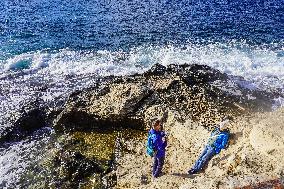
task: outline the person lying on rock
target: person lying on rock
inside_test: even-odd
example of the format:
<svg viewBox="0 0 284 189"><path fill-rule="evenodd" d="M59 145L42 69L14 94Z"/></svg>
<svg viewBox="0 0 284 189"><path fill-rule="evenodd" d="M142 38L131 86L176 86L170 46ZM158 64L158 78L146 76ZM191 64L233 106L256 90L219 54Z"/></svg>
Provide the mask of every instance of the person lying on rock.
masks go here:
<svg viewBox="0 0 284 189"><path fill-rule="evenodd" d="M163 168L165 158L165 154L167 143L165 132L162 129L161 120L157 119L158 120L155 120L152 128L149 132L148 134L147 149L147 154L153 157L153 165L152 174L154 178L157 178L159 176L160 176L162 168Z"/></svg>
<svg viewBox="0 0 284 189"><path fill-rule="evenodd" d="M229 120L230 119L226 118L221 122L219 124L219 128L217 125L216 127L212 132L209 139L208 140L207 145L206 143L205 148L194 165L188 172L188 174L194 174L199 172L208 162L213 156L220 153L221 149L223 149L227 146L229 138L229 132L227 128L228 122L229 124Z"/></svg>

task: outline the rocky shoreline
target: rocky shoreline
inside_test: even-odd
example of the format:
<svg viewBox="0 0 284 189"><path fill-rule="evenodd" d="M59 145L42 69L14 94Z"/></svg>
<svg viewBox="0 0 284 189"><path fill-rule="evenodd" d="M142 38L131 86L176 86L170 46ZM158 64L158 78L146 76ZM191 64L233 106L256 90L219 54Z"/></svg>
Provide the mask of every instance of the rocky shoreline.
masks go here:
<svg viewBox="0 0 284 189"><path fill-rule="evenodd" d="M33 136L37 130L47 127L52 127L52 139L44 156L31 172L43 176L31 178L31 187L77 188L236 188L264 181L283 178L284 164L282 157L284 152L284 140L283 109L270 113L274 98L282 95L276 93L268 92L243 86L240 77L239 82L233 81L232 77L219 71L203 65L170 65L166 67L156 64L147 72L130 76L111 76L99 79L92 88L81 91L74 92L62 106L56 108L33 103L24 108L22 115L14 124L14 128L8 131L0 138L1 146ZM187 169L191 166L203 147L212 127L224 116L231 116L235 119L230 128L232 135L229 148L224 151L210 162L205 172L190 178L185 174ZM165 129L169 134L169 144L163 176L152 182L150 173L151 159L145 155L145 144L147 131L153 118L165 116Z"/></svg>

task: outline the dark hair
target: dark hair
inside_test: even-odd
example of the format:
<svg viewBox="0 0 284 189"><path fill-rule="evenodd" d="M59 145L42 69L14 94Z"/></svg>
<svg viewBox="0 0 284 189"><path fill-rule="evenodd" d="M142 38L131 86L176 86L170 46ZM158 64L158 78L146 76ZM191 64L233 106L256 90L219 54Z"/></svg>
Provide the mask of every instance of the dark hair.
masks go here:
<svg viewBox="0 0 284 189"><path fill-rule="evenodd" d="M161 121L160 119L156 119L153 123L153 127L155 127L162 122Z"/></svg>

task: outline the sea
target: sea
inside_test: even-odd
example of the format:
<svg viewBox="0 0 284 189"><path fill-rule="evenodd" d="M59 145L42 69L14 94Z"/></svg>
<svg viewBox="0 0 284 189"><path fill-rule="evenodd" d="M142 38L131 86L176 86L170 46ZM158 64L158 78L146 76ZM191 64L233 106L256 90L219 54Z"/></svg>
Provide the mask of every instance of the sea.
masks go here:
<svg viewBox="0 0 284 189"><path fill-rule="evenodd" d="M98 78L111 75L127 75L144 72L157 63L166 66L170 64L200 64L210 66L235 78L241 78L247 87L269 91L276 91L283 96L275 99L274 109L284 106L284 0L151 0L4 0L0 0L0 136L4 135L19 117L21 108L27 103L39 98L43 103L54 104L60 99L64 101L72 92L91 87ZM45 134L32 140L25 140L11 144L7 147L0 147L0 188L23 188L26 181L22 179L22 175L32 168L33 163L40 161L45 145L49 140L50 134Z"/></svg>

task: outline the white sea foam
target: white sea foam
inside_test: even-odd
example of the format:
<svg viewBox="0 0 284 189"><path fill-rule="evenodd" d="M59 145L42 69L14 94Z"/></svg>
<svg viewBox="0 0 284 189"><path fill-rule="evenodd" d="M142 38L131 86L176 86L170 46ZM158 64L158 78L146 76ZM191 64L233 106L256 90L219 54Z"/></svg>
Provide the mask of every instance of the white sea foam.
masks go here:
<svg viewBox="0 0 284 189"><path fill-rule="evenodd" d="M226 73L237 77L237 82L245 87L252 89L259 88L266 90L282 90L284 87L284 62L283 49L277 50L266 48L251 47L245 44L213 44L203 45L189 44L182 48L171 46L164 47L154 46L145 46L134 48L128 52L119 51L115 52L107 51L76 51L68 49L64 49L57 51L48 52L46 51L21 54L7 60L0 74L4 74L21 68L25 75L7 83L17 88L20 82L23 90L23 83L32 82L35 80L42 84L53 84L57 89L60 84L63 93L65 92L64 87L71 89L72 87L83 88L91 85L92 80L82 76L89 76L126 75L136 73L141 73L150 68L153 64L158 63L166 66L170 64L202 64L207 65ZM65 79L67 75L72 81Z"/></svg>
<svg viewBox="0 0 284 189"><path fill-rule="evenodd" d="M43 152L43 146L48 140L48 138L43 138L43 139L35 141L23 141L16 143L15 143L7 149L0 150L0 187L3 188L17 188L21 173L22 174L27 172L26 168L38 161L41 157Z"/></svg>
<svg viewBox="0 0 284 189"><path fill-rule="evenodd" d="M98 76L115 75L124 75L136 73L141 73L156 63L160 63L164 65L175 64L194 64L192 63L208 65L225 73L243 77L246 80L251 81L261 87L274 88L283 88L284 74L284 61L283 50L277 50L263 49L245 46L244 48L220 44L198 45L189 44L183 48L171 46L167 47L141 47L133 49L129 52L91 51L73 51L68 49L64 49L57 52L51 53L42 52L30 53L19 55L7 60L5 66L5 70L13 70L19 68L30 70L40 69L39 74L45 74L54 77L65 75L97 74Z"/></svg>
<svg viewBox="0 0 284 189"><path fill-rule="evenodd" d="M23 99L29 98L33 95L39 95L38 86L45 85L49 90L45 93L41 93L44 99L49 100L77 89L81 89L92 85L94 77L98 76L117 75L125 75L144 72L157 62L166 66L170 64L202 64L207 65L233 76L236 82L244 87L251 89L275 90L279 91L284 90L284 62L283 49L274 50L269 48L263 48L251 47L245 44L213 44L203 45L189 44L183 48L172 46L163 47L157 46L145 46L134 48L128 52L119 51L115 52L107 51L77 51L66 49L48 52L47 51L26 53L11 58L4 62L4 67L0 72L3 78L8 73L14 77L10 79L0 81L3 86L7 86L12 96L16 94ZM25 73L24 75L14 76L17 69L22 69L21 71Z"/></svg>

